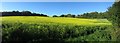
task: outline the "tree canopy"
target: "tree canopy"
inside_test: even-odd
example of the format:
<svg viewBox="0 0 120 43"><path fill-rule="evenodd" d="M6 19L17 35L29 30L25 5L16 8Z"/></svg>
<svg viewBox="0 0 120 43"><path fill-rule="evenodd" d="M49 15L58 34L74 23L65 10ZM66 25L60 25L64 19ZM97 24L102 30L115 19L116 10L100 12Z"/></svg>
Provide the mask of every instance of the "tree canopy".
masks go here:
<svg viewBox="0 0 120 43"><path fill-rule="evenodd" d="M41 16L48 17L48 16L44 14L32 13L29 11L23 11L21 12L17 11L14 11L10 12L2 12L2 16Z"/></svg>
<svg viewBox="0 0 120 43"><path fill-rule="evenodd" d="M113 24L114 26L119 27L120 27L120 0L119 2L115 2L111 7L110 6L107 12L109 16L108 20L110 20Z"/></svg>

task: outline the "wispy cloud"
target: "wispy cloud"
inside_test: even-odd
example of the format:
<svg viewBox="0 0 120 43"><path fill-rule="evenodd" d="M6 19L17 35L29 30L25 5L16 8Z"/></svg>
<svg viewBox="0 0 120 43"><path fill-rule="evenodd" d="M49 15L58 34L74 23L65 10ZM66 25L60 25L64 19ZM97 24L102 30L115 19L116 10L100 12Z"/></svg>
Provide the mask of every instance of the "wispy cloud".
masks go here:
<svg viewBox="0 0 120 43"><path fill-rule="evenodd" d="M1 0L1 2L114 2L116 0Z"/></svg>

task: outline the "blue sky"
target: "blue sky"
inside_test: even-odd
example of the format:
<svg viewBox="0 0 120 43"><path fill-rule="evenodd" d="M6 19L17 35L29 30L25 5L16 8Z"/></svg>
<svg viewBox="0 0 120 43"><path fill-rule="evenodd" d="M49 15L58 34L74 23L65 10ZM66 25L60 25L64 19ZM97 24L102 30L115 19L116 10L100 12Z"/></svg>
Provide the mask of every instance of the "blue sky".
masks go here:
<svg viewBox="0 0 120 43"><path fill-rule="evenodd" d="M92 12L96 11L101 12L105 12L109 6L110 7L113 3L114 2L2 2L2 9L0 10L7 11L11 11L15 10L16 12L16 10L21 11L29 11L37 13L41 13L46 14L50 16L54 15L69 14L69 13L72 14L81 14L87 12Z"/></svg>
<svg viewBox="0 0 120 43"><path fill-rule="evenodd" d="M112 2L116 0L114 0L0 0L3 2Z"/></svg>

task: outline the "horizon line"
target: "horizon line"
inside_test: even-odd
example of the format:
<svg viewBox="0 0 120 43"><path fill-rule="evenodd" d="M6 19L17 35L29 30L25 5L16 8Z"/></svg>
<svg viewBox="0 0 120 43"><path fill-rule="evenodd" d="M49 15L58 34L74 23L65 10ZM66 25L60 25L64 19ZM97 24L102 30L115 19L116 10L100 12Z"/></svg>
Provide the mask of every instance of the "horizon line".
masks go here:
<svg viewBox="0 0 120 43"><path fill-rule="evenodd" d="M77 14L74 14L75 15L81 15L85 13L89 13L94 12L103 13L107 11L102 11L104 12L100 11L102 12L95 11L91 11L89 12L85 12ZM30 10L24 10L20 11L18 10L14 10L2 11L0 9L0 12L8 12L17 11L21 12L25 11L29 11ZM60 14L56 14L50 15L46 13L43 13L30 11L31 13L43 14L45 14L49 16L58 15ZM62 13L66 15L67 14L72 14L74 13ZM62 14L61 13L61 15L62 15Z"/></svg>

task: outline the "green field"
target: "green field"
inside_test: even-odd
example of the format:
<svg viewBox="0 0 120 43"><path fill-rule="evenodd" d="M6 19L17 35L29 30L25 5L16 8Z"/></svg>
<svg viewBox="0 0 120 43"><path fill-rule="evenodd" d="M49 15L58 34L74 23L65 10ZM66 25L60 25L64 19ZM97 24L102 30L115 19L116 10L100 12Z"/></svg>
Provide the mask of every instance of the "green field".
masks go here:
<svg viewBox="0 0 120 43"><path fill-rule="evenodd" d="M14 17L0 17L2 18L2 22L7 22L5 21L10 22L16 22L29 23L55 23L68 24L81 25L111 25L111 23L106 19L91 19L77 18L70 18L56 17L57 18L53 17L55 18L51 17L31 17L33 16L25 17L27 16L22 17L18 16L19 17L12 16Z"/></svg>
<svg viewBox="0 0 120 43"><path fill-rule="evenodd" d="M112 37L114 37L112 33L113 32L112 25L107 19L93 19L77 18L73 18L57 17L45 17L33 16L35 17L31 16L8 16L10 17L0 17L1 18L2 18L2 22L3 36L3 42L18 41L18 42L20 41L21 43L24 42L28 42L26 43L31 42L29 43L36 42L55 42L53 41L62 42L69 42L78 43L82 41L82 42L87 41L111 41L115 38Z"/></svg>

